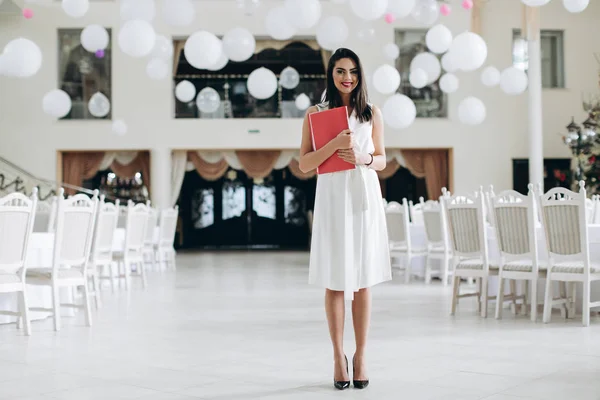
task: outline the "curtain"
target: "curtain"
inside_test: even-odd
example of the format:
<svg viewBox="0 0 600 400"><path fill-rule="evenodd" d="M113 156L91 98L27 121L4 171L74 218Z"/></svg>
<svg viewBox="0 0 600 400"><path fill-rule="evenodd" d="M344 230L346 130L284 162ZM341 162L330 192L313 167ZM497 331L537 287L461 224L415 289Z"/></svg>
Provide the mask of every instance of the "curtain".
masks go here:
<svg viewBox="0 0 600 400"><path fill-rule="evenodd" d="M333 53L332 51L324 49L321 49L321 55L323 62L325 72L326 70L327 72L329 61Z"/></svg>
<svg viewBox="0 0 600 400"><path fill-rule="evenodd" d="M386 168L380 171L377 171L377 174L380 180L384 180L390 178L397 172L400 167L400 165L396 159L392 159L386 163Z"/></svg>
<svg viewBox="0 0 600 400"><path fill-rule="evenodd" d="M244 150L242 151L236 151L237 157L244 171L250 178L257 179L264 178L270 174L279 158L281 151L275 150L266 150L260 151Z"/></svg>
<svg viewBox="0 0 600 400"><path fill-rule="evenodd" d="M136 172L141 172L144 183L148 190L148 194L151 195L151 187L150 164L150 154L147 150L146 151L138 152L137 156L128 164L121 164L117 158L111 165L110 168L119 178L133 178ZM131 158L124 158L120 161L126 161Z"/></svg>
<svg viewBox="0 0 600 400"><path fill-rule="evenodd" d="M279 156L273 168L278 170L283 169L289 165L291 161L297 153L297 151L293 150L283 150Z"/></svg>
<svg viewBox="0 0 600 400"><path fill-rule="evenodd" d="M214 181L220 179L226 172L229 168L229 165L225 159L221 159L218 163L209 163L204 160L198 153L199 152L191 151L187 153L188 157L188 160L192 162L198 174L204 179L210 181Z"/></svg>
<svg viewBox="0 0 600 400"><path fill-rule="evenodd" d="M84 180L93 178L99 170L104 157L104 152L66 152L62 154L62 177L63 183L74 186L81 187ZM65 193L68 195L74 195L78 190L71 188L65 188Z"/></svg>
<svg viewBox="0 0 600 400"><path fill-rule="evenodd" d="M186 40L175 40L174 43L173 67L173 69L172 73L174 78L177 74L177 71L182 52L183 52L185 45Z"/></svg>
<svg viewBox="0 0 600 400"><path fill-rule="evenodd" d="M316 169L307 173L303 173L299 168L299 163L295 158L290 161L290 162L288 166L289 169L292 174L293 175L297 178L302 180L306 180L314 177L317 175L316 170Z"/></svg>
<svg viewBox="0 0 600 400"><path fill-rule="evenodd" d="M187 152L179 150L172 152L171 161L172 166L171 169L171 189L170 206L173 207L176 205L181 189L183 181L185 176L188 157L187 156Z"/></svg>
<svg viewBox="0 0 600 400"><path fill-rule="evenodd" d="M403 150L402 154L406 163L406 168L415 176L419 178L425 178L428 195L429 199L437 199L441 194L441 188L449 186L448 161L448 154L447 150Z"/></svg>

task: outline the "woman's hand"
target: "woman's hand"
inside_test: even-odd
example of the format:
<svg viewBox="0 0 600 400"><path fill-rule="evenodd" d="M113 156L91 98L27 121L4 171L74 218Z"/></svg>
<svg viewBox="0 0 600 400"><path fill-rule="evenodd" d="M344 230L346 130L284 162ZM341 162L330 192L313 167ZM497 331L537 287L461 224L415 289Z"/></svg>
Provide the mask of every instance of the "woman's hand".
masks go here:
<svg viewBox="0 0 600 400"><path fill-rule="evenodd" d="M341 149L337 151L337 156L345 161L355 165L365 165L371 161L371 157L369 154L359 153L352 148L349 149Z"/></svg>
<svg viewBox="0 0 600 400"><path fill-rule="evenodd" d="M345 149L349 149L351 148L353 144L351 132L349 129L345 129L347 130L342 131L337 137L332 140L332 143L335 149L336 150Z"/></svg>

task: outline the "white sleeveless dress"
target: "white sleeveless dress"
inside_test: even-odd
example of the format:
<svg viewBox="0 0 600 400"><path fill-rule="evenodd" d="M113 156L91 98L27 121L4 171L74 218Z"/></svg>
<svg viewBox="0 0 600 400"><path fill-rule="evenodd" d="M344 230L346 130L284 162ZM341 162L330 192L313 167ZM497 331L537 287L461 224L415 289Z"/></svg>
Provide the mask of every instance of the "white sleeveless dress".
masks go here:
<svg viewBox="0 0 600 400"><path fill-rule="evenodd" d="M345 291L345 300L353 300L354 292L392 279L388 237L385 214L377 172L364 166L356 166L357 169L319 175L317 181L309 269L309 284L313 284L336 291ZM375 150L372 137L372 121L360 123L353 112L349 119L349 128L353 132L356 152L371 153ZM317 105L319 111L326 109L327 105Z"/></svg>

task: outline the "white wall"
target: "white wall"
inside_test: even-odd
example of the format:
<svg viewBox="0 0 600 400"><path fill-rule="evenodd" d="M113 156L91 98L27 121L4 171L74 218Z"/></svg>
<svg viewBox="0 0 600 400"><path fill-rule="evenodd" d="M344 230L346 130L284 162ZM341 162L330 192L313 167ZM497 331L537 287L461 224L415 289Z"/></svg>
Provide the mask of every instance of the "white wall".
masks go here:
<svg viewBox="0 0 600 400"><path fill-rule="evenodd" d="M145 76L146 60L130 59L113 46L113 118L124 118L130 127L125 137L111 135L111 121L54 121L41 112L41 96L57 86L57 28L82 27L94 22L113 28L113 39L118 33L119 20L117 2L93 2L89 14L80 20L69 19L58 6L34 7L35 17L29 21L19 17L0 17L0 46L19 36L30 38L39 44L44 54L44 68L34 77L22 80L0 77L0 155L42 177L55 179L56 150L93 149L150 149L161 155L162 163L154 161L154 171L167 161L169 149L239 149L298 148L302 121L285 119L177 120L173 118L172 80L155 82ZM498 190L512 187L512 159L527 157L527 94L510 98L498 89L486 89L479 82L479 72L460 75L461 89L449 98L450 119L421 119L408 129L400 131L385 129L386 147L413 148L450 147L454 149L454 191L473 190L481 184L493 183ZM572 15L565 11L558 0L541 9L542 29L565 29L565 53L566 89L544 89L544 157L568 157L569 153L559 137L573 114L578 122L585 118L581 105L581 93L595 93L598 88L598 66L593 57L595 38L600 37L600 2L594 1L583 14ZM263 0L262 12L253 17L243 16L231 0L197 1L197 18L192 28L176 29L166 27L158 17L155 25L158 33L180 37L202 28L219 34L236 25L245 26L257 35L265 35L263 24L265 11L274 1ZM488 45L488 63L502 69L511 63L512 29L521 25L521 1L503 0L486 3L482 17L482 34ZM394 39L393 28L416 27L408 18L389 25L382 21L376 23L377 41L374 45L361 43L354 34L361 24L346 7L324 2L324 15L342 14L355 28L348 46L356 50L369 71L384 61L380 47ZM470 128L455 121L457 103L468 94L480 97L487 105L487 119L482 125ZM455 34L469 29L469 14L456 6L452 16L443 20ZM168 192L168 173L153 183L154 190ZM371 91L373 103L381 105L385 98ZM261 134L247 134L248 129L259 129ZM307 37L315 32L302 32Z"/></svg>

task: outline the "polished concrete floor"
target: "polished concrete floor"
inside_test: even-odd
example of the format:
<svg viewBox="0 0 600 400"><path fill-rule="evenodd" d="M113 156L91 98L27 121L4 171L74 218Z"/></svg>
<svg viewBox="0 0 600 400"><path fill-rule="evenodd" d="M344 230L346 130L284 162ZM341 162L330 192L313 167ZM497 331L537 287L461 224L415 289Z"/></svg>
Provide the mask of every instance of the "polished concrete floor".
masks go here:
<svg viewBox="0 0 600 400"><path fill-rule="evenodd" d="M600 319L594 316L590 328L582 328L580 319L565 321L557 313L551 324L531 323L527 318L506 313L504 320L482 319L475 314L475 299L462 300L455 318L448 315L450 290L437 283L427 286L421 283L403 285L401 277L375 288L373 318L368 354L370 385L364 392L354 389L338 392L332 386L332 355L323 308L323 291L306 285L308 255L304 253L239 253L179 254L177 271L149 272L149 288L144 291L136 280L132 292L104 290L104 307L95 313L94 327L86 329L82 313L76 317L64 318L62 331L54 333L50 319L33 323L33 336L25 337L12 325L0 325L0 399L74 399L140 399L145 400L228 399L372 399L517 400L521 399L600 400ZM354 349L351 318L346 314L346 351L350 359Z"/></svg>

